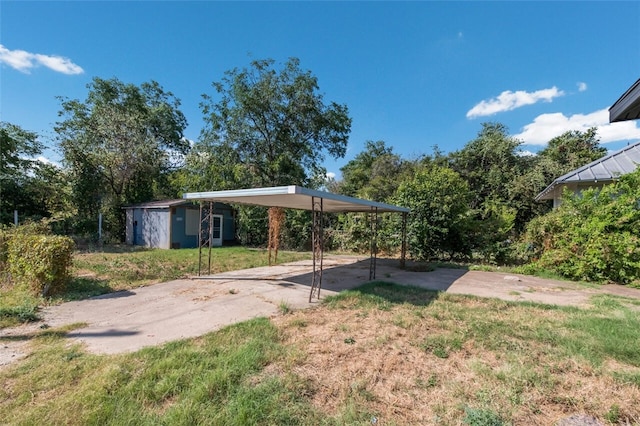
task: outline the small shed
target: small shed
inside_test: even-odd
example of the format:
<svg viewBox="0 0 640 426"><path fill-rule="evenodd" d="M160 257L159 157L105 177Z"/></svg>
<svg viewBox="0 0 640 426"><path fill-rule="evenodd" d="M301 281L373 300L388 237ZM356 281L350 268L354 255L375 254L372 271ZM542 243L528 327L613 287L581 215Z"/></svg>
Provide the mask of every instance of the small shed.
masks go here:
<svg viewBox="0 0 640 426"><path fill-rule="evenodd" d="M143 246L151 248L175 249L184 248L199 248L200 210L199 203L181 199L142 203L124 207L126 214L126 235L125 240L127 244ZM235 225L234 210L228 204L220 203L215 203L212 218L212 245L219 246L235 242Z"/></svg>

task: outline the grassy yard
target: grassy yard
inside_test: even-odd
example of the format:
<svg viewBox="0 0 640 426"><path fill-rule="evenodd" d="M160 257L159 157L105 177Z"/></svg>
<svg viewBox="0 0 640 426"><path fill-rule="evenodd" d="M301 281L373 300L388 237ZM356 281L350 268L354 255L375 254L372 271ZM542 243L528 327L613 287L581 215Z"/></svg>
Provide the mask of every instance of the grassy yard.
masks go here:
<svg viewBox="0 0 640 426"><path fill-rule="evenodd" d="M151 250L125 246L109 246L100 251L75 253L74 259L73 278L68 284L64 294L56 295L46 300L32 296L24 291L8 286L0 273L0 328L15 325L21 322L37 319L38 306L65 301L81 299L115 291L134 288L198 274L198 249L162 250L157 249ZM266 250L250 249L242 247L224 247L211 250L211 269L214 273L268 265L268 254ZM310 253L279 251L277 263L283 263L310 258Z"/></svg>
<svg viewBox="0 0 640 426"><path fill-rule="evenodd" d="M19 363L0 369L0 419L9 424L93 424L330 425L360 424L409 425L439 424L450 425L551 424L573 414L591 415L608 424L639 424L640 418L640 316L638 300L599 295L588 308L565 308L444 294L383 283L374 283L328 298L317 308L286 313L272 319L258 318L198 338L179 341L125 355L93 355L63 340L64 330L42 330L31 339L33 354Z"/></svg>

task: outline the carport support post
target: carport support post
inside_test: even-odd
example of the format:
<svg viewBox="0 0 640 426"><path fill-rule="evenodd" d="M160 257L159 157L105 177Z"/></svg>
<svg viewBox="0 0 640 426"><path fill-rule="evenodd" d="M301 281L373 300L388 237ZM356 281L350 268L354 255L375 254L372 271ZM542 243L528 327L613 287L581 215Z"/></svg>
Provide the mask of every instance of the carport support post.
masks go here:
<svg viewBox="0 0 640 426"><path fill-rule="evenodd" d="M402 216L402 229L401 234L402 232L401 254L400 267L405 269L406 263L407 240L407 213L403 211Z"/></svg>
<svg viewBox="0 0 640 426"><path fill-rule="evenodd" d="M324 244L323 237L323 198L312 197L312 240L313 262L313 267L312 284L309 299L310 304L314 296L318 299L320 298L320 291L322 283L323 257L323 248Z"/></svg>
<svg viewBox="0 0 640 426"><path fill-rule="evenodd" d="M370 216L370 228L371 232L370 235L370 269L369 280L375 280L376 276L377 250L377 242L378 220L378 211L377 207L371 207Z"/></svg>
<svg viewBox="0 0 640 426"><path fill-rule="evenodd" d="M211 254L212 226L213 202L210 201L208 208L205 208L204 202L200 202L199 226L198 241L199 257L198 272L198 276L201 276L202 264L202 245L204 244L208 246L208 274L211 275Z"/></svg>

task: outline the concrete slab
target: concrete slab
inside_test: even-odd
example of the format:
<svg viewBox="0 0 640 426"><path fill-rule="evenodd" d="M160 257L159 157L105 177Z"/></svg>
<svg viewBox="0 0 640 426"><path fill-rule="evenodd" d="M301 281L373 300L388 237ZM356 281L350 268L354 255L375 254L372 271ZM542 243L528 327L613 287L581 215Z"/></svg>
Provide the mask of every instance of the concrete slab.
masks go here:
<svg viewBox="0 0 640 426"><path fill-rule="evenodd" d="M317 306L319 301L308 302L312 273L312 261L303 261L282 265L242 270L213 275L204 279L182 279L46 308L43 312L44 323L52 327L75 323L88 324L68 334L70 340L84 343L89 351L95 353L122 353L178 339L196 337L228 325L256 317L277 315L279 306L282 302L292 309L302 309ZM490 297L516 301L527 301L563 305L585 305L592 295L604 293L617 294L619 286L608 286L596 289L587 289L571 282L539 279L535 277L456 269L440 269L430 272L415 272L400 269L398 260L378 259L377 280L413 285L442 292ZM324 260L323 285L320 298L366 283L369 278L369 259L355 256L327 256ZM27 336L25 329L2 330L3 341L14 340L19 343L21 335ZM624 288L624 296L640 298L640 290ZM13 346L6 345L0 349L0 362L4 351L14 359Z"/></svg>

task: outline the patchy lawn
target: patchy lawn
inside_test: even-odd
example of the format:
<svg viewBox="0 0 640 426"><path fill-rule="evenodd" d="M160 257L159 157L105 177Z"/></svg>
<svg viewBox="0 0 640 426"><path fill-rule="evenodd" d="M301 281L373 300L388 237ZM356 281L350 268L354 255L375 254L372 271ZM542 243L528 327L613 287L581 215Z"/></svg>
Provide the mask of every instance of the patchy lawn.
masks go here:
<svg viewBox="0 0 640 426"><path fill-rule="evenodd" d="M214 425L267 424L335 425L352 424L550 424L573 415L591 416L606 424L640 423L640 315L634 302L622 297L596 296L588 308L557 307L437 293L412 287L374 283L326 299L320 307L299 311L282 310L276 318L247 321L195 339L184 340L124 355L90 355L79 345L68 345L62 336L69 330L41 330L31 340L34 351L30 357L0 370L0 417L11 424L210 424Z"/></svg>

